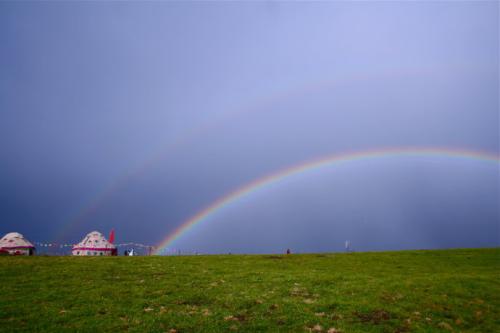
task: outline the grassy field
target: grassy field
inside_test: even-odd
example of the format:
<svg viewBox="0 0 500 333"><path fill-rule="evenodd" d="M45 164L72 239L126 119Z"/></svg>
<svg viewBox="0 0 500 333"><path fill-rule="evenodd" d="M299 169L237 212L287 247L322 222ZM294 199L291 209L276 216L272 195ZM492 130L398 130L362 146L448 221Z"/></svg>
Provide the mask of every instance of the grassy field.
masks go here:
<svg viewBox="0 0 500 333"><path fill-rule="evenodd" d="M333 254L282 255L233 255L211 256L146 257L0 257L0 332L263 332L483 332L500 332L500 249L468 249L460 250Z"/></svg>

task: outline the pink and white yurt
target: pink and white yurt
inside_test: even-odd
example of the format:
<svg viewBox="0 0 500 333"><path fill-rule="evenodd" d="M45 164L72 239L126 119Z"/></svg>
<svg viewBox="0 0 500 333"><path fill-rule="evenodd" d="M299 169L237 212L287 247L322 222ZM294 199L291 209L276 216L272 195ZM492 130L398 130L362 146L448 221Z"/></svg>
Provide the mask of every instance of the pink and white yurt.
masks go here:
<svg viewBox="0 0 500 333"><path fill-rule="evenodd" d="M32 243L27 240L22 234L15 232L10 232L0 239L0 252L7 253L11 255L34 255L35 251L35 248Z"/></svg>
<svg viewBox="0 0 500 333"><path fill-rule="evenodd" d="M93 231L85 236L83 240L72 248L72 254L78 256L108 256L117 255L117 250L116 246L107 240L101 233L97 231Z"/></svg>

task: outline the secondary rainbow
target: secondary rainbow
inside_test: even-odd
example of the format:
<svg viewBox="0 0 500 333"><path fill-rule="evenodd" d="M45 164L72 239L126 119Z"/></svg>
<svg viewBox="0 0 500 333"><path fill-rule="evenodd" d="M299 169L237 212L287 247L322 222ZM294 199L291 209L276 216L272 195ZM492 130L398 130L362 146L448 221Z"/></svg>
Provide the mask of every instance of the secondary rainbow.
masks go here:
<svg viewBox="0 0 500 333"><path fill-rule="evenodd" d="M155 254L166 248L196 225L204 221L243 197L251 194L288 177L319 169L325 167L329 167L336 164L361 160L395 156L437 156L453 158L482 160L497 163L500 161L500 156L494 153L451 148L390 148L346 153L325 156L317 159L306 161L278 171L257 179L241 187L218 199L199 212L188 219L167 236L156 248Z"/></svg>
<svg viewBox="0 0 500 333"><path fill-rule="evenodd" d="M84 222L87 217L97 211L102 204L116 192L126 185L131 179L139 177L147 171L150 167L163 159L168 155L175 152L180 148L190 143L190 141L203 135L229 122L235 118L242 115L254 112L259 112L266 109L279 101L284 101L295 96L305 95L310 92L341 84L344 84L361 80L362 77L352 76L346 80L340 81L330 80L314 81L298 87L275 91L254 101L249 105L241 107L219 115L190 128L175 138L158 152L154 154L143 162L135 169L131 169L114 179L104 186L93 196L77 211L75 215L69 218L69 223L60 230L54 238L55 242L65 239L68 233L78 225Z"/></svg>
<svg viewBox="0 0 500 333"><path fill-rule="evenodd" d="M362 70L343 77L315 80L296 87L284 87L270 93L255 100L249 105L243 105L227 112L223 112L218 116L202 122L181 133L161 149L134 168L112 179L91 197L80 205L78 209L67 218L68 223L60 229L53 239L58 242L67 239L68 234L81 224L88 221L90 216L96 212L105 202L128 183L132 179L138 177L147 172L151 166L162 160L167 156L174 153L180 148L190 143L193 139L198 138L211 131L232 121L238 116L266 110L275 103L299 96L305 96L314 91L325 89L331 89L338 86L375 79L380 80L381 75L367 74ZM383 78L434 74L443 69L442 65L438 68L430 67L421 67L397 68L384 74ZM449 67L454 73L459 69Z"/></svg>

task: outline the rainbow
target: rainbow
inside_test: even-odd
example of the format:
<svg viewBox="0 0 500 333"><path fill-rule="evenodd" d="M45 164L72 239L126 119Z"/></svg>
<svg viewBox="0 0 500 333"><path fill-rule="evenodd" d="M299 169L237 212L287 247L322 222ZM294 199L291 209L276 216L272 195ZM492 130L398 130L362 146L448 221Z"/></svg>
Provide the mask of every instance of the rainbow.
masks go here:
<svg viewBox="0 0 500 333"><path fill-rule="evenodd" d="M62 228L54 238L55 242L66 238L67 234L77 226L81 224L91 215L96 212L103 203L127 184L131 179L142 176L149 168L158 163L167 156L174 153L180 148L188 144L193 140L209 132L214 130L233 119L249 113L262 111L278 102L287 100L295 96L306 95L312 91L315 91L338 85L360 80L358 76L353 76L346 80L332 80L314 81L299 87L275 91L270 94L252 102L251 105L224 112L217 116L189 128L163 147L159 152L154 154L149 158L142 162L138 167L130 169L123 174L113 179L105 185L80 208L76 213L76 215L69 218L69 223Z"/></svg>
<svg viewBox="0 0 500 333"><path fill-rule="evenodd" d="M500 163L500 156L494 153L450 148L411 148L389 148L330 155L300 163L277 171L255 180L241 187L218 199L199 212L188 219L167 236L164 240L160 242L156 248L155 253L159 253L165 248L169 246L199 223L205 221L233 203L246 196L263 189L286 178L307 172L348 162L386 157L403 156L434 156L465 159L472 159Z"/></svg>
<svg viewBox="0 0 500 333"><path fill-rule="evenodd" d="M334 79L314 80L303 85L280 88L256 99L247 105L223 112L216 116L201 122L189 128L175 137L158 151L137 166L130 169L112 179L101 187L96 193L80 205L76 212L67 217L68 222L58 231L52 240L59 241L67 238L68 234L78 226L84 223L93 214L110 198L129 183L131 179L139 177L147 172L151 167L190 143L195 139L216 129L243 115L262 111L281 101L285 101L298 96L305 96L314 91L334 88L342 85L365 81L372 79L383 79L393 77L400 77L420 75L430 75L443 70L442 66L436 68L431 66L425 67L397 68L392 71L383 74L356 72L345 76L341 76ZM463 67L450 66L443 69L455 72Z"/></svg>

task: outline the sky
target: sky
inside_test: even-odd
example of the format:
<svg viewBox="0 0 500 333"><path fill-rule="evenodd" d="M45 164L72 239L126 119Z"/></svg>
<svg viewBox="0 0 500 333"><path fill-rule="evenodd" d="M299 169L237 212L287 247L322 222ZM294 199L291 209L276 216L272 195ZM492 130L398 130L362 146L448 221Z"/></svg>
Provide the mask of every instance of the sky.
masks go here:
<svg viewBox="0 0 500 333"><path fill-rule="evenodd" d="M26 2L0 2L0 234L16 231L37 242L76 243L94 229L106 234L114 227L117 241L157 245L186 221L227 194L269 174L325 156L391 148L440 147L499 155L499 5L497 1L261 2ZM191 228L163 252L237 253L304 252L343 251L346 239L356 251L464 247L500 246L499 164L477 159L459 159L442 156L388 156L366 160L355 161L293 176L248 195Z"/></svg>

